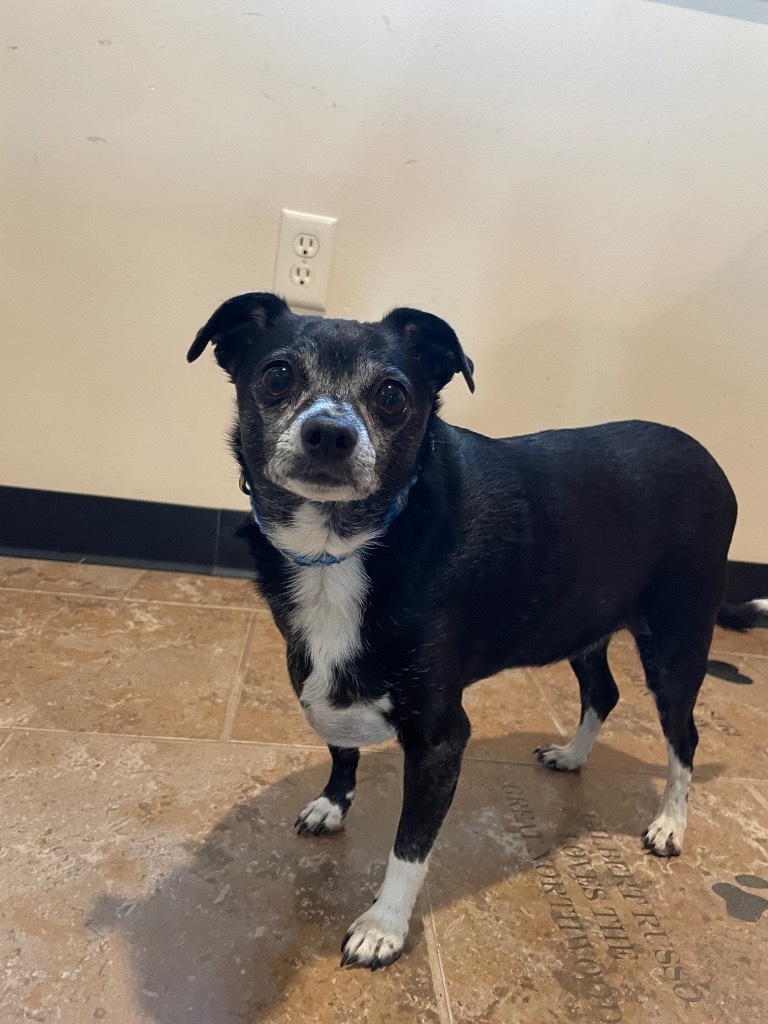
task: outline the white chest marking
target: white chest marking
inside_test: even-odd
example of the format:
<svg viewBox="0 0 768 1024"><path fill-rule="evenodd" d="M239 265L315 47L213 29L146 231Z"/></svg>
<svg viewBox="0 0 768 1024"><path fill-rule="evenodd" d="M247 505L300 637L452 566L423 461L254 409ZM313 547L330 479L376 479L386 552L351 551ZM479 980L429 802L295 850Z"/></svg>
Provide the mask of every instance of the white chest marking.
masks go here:
<svg viewBox="0 0 768 1024"><path fill-rule="evenodd" d="M311 726L330 744L343 747L353 747L377 743L394 736L394 731L382 715L393 706L387 697L373 703L358 701L345 708L334 707L329 701L334 670L341 668L360 652L362 610L369 583L358 551L373 538L371 534L360 534L352 538L341 538L330 530L322 513L317 507L307 503L299 508L291 525L273 533L274 543L305 557L315 557L325 552L348 557L338 564L319 567L295 567L292 585L294 606L292 626L306 644L312 668L303 685L300 696L302 707Z"/></svg>
<svg viewBox="0 0 768 1024"><path fill-rule="evenodd" d="M391 710L392 704L387 696L373 702L358 701L347 707L334 707L326 701L319 701L304 708L306 717L313 729L331 745L349 748L366 746L383 742L395 735L394 730L384 716L385 712Z"/></svg>

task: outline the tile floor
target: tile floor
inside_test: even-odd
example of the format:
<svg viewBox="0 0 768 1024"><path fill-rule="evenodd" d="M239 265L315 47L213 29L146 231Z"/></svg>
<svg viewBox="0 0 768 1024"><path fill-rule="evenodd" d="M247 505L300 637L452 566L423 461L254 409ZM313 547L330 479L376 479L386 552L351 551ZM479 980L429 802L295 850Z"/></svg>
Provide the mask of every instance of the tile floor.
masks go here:
<svg viewBox="0 0 768 1024"><path fill-rule="evenodd" d="M286 678L281 641L262 602L245 581L0 558L0 1021L75 1024L254 1024L258 1022L400 1022L552 1024L559 1022L719 1022L759 1024L768 1020L768 634L717 636L712 655L740 682L708 677L698 706L701 740L685 854L671 863L645 856L637 840L663 789L665 750L631 645L618 637L610 651L623 697L587 768L578 776L554 775L533 763L532 747L568 732L577 718L577 688L566 667L509 672L477 686L467 698L474 734L455 804L441 836L404 959L378 974L338 969L338 945L347 925L368 903L382 875L398 812L399 757L391 745L363 756L357 802L343 834L319 839L292 834L296 813L324 785L328 756L299 713Z"/></svg>

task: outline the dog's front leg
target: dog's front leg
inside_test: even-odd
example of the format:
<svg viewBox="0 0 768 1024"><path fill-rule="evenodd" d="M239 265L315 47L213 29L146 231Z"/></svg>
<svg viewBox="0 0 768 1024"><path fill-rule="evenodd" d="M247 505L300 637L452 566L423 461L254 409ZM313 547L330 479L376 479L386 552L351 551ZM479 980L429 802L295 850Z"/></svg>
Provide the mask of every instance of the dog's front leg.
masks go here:
<svg viewBox="0 0 768 1024"><path fill-rule="evenodd" d="M408 931L411 914L427 871L429 854L452 801L460 773L463 754L470 734L469 721L460 705L428 732L410 727L401 736L404 753L404 786L402 810L394 845L390 855L383 884L373 905L352 924L342 943L342 966L360 966L375 969L389 965L401 955Z"/></svg>
<svg viewBox="0 0 768 1024"><path fill-rule="evenodd" d="M355 748L341 748L329 746L332 762L332 768L329 780L320 796L310 802L300 813L294 827L300 835L307 832L317 836L340 831L355 795L356 773L359 760L359 750Z"/></svg>

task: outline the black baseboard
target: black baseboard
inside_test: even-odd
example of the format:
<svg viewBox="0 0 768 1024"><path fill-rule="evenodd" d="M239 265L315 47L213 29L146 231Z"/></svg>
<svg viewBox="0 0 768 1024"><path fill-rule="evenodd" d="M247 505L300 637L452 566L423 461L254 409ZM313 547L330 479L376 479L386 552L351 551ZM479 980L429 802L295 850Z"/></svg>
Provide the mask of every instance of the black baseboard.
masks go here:
<svg viewBox="0 0 768 1024"><path fill-rule="evenodd" d="M252 573L252 562L246 541L234 533L247 516L247 507L242 512L10 487L0 487L0 554L194 572L206 574L240 576Z"/></svg>
<svg viewBox="0 0 768 1024"><path fill-rule="evenodd" d="M729 578L726 599L732 603L738 603L768 596L768 565L760 563L729 561Z"/></svg>
<svg viewBox="0 0 768 1024"><path fill-rule="evenodd" d="M215 575L244 576L252 572L252 562L246 539L236 536L236 531L248 514L246 507L242 512L10 487L0 487L0 555L9 555L193 572ZM727 600L737 602L768 596L768 564L731 561Z"/></svg>

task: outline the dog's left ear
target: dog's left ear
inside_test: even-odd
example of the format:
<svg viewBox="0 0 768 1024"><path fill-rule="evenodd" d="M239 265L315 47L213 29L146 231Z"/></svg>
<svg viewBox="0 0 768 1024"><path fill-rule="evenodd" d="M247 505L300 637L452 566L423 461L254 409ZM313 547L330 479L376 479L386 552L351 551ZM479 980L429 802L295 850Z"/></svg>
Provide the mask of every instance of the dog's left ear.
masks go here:
<svg viewBox="0 0 768 1024"><path fill-rule="evenodd" d="M283 314L290 314L290 310L282 298L270 293L246 293L229 299L220 305L196 336L187 354L187 362L192 362L200 356L210 341L214 343L215 354L220 366L232 374L238 353L248 342L247 336L241 334L229 336L235 329L249 326L259 329L269 329Z"/></svg>
<svg viewBox="0 0 768 1024"><path fill-rule="evenodd" d="M382 324L396 331L405 343L411 346L417 358L428 370L438 391L444 387L457 372L461 372L471 393L475 390L473 376L474 366L470 358L465 354L454 330L443 320L431 314L408 308L396 308L385 317Z"/></svg>

